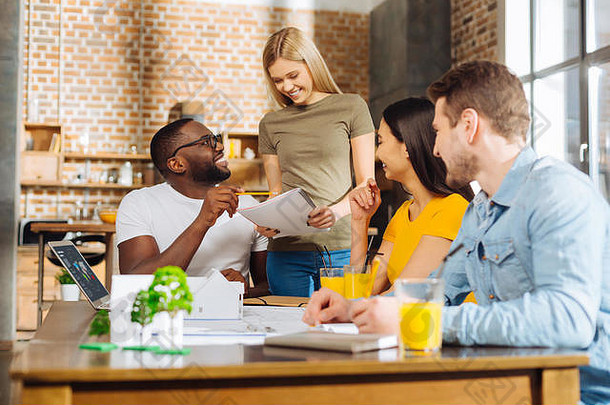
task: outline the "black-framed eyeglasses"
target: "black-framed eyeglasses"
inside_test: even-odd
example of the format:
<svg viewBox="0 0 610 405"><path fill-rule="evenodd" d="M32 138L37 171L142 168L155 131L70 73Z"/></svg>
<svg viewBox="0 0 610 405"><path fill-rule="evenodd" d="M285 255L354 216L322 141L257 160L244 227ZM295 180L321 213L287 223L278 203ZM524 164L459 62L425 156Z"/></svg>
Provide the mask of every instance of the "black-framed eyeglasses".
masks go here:
<svg viewBox="0 0 610 405"><path fill-rule="evenodd" d="M207 134L196 140L180 146L174 150L174 152L167 159L174 157L180 149L196 145L201 145L208 146L215 151L218 143L223 143L223 139L221 134Z"/></svg>

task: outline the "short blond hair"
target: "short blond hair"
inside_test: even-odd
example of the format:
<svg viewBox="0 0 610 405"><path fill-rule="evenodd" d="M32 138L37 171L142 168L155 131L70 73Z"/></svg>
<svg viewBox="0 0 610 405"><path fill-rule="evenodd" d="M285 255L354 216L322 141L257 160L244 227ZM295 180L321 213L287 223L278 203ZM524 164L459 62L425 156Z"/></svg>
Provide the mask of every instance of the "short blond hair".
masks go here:
<svg viewBox="0 0 610 405"><path fill-rule="evenodd" d="M323 58L315 45L300 29L293 27L286 27L276 32L269 37L263 51L262 61L267 85L269 91L272 97L280 106L285 107L294 103L292 100L278 91L269 73L269 67L280 58L292 61L304 62L311 73L314 89L321 92L328 93L343 93L335 82Z"/></svg>

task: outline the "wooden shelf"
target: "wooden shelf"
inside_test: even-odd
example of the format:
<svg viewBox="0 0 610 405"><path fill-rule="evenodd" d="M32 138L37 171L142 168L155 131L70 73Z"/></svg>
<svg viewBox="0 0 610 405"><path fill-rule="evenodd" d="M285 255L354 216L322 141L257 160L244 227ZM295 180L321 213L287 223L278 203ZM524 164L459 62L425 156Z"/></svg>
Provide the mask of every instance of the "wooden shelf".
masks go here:
<svg viewBox="0 0 610 405"><path fill-rule="evenodd" d="M61 125L58 123L35 123L25 122L24 125L27 129L46 129L53 128L60 129Z"/></svg>
<svg viewBox="0 0 610 405"><path fill-rule="evenodd" d="M21 152L25 157L25 155L34 156L59 156L62 154L60 153L53 152L49 151L33 150L26 150Z"/></svg>
<svg viewBox="0 0 610 405"><path fill-rule="evenodd" d="M86 153L70 152L66 152L64 156L66 159L81 160L119 160L142 161L150 161L151 159L150 155L146 154L132 154L110 153Z"/></svg>
<svg viewBox="0 0 610 405"><path fill-rule="evenodd" d="M257 138L259 134L255 133L229 133L227 134L229 138L236 137L252 137Z"/></svg>
<svg viewBox="0 0 610 405"><path fill-rule="evenodd" d="M69 188L96 189L113 189L126 190L137 189L149 186L151 185L134 185L128 186L119 184L109 183L77 183L71 184L58 181L27 180L21 180L21 187L46 187Z"/></svg>
<svg viewBox="0 0 610 405"><path fill-rule="evenodd" d="M263 160L259 158L252 159L238 158L231 158L227 159L229 162L230 163L239 163L237 164L243 163L247 163L262 164L263 162Z"/></svg>

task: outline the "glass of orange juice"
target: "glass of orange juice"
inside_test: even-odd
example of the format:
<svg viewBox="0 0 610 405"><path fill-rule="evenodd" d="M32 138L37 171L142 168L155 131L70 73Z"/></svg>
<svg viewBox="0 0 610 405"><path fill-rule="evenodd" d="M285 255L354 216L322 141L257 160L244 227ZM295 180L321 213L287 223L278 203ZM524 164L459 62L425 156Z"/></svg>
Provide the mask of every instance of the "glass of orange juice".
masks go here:
<svg viewBox="0 0 610 405"><path fill-rule="evenodd" d="M344 273L343 268L320 268L320 279L322 287L326 287L344 296L345 295L344 284Z"/></svg>
<svg viewBox="0 0 610 405"><path fill-rule="evenodd" d="M343 271L344 271L345 287L345 298L349 299L353 299L367 297L370 295L371 267L370 265L362 266L357 266L345 265Z"/></svg>
<svg viewBox="0 0 610 405"><path fill-rule="evenodd" d="M395 289L399 304L400 336L401 347L405 350L419 352L436 352L442 347L442 311L444 292L444 280L435 278L427 279L400 279L395 281Z"/></svg>

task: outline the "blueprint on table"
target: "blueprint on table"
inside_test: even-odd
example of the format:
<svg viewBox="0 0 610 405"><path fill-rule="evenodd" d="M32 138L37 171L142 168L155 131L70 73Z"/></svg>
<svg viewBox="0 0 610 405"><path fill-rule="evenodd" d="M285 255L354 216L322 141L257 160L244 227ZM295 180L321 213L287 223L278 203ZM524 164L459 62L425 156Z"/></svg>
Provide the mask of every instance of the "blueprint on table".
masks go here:
<svg viewBox="0 0 610 405"><path fill-rule="evenodd" d="M305 308L295 307L251 306L245 306L243 310L243 320L185 320L183 345L240 344L262 344L266 336L301 332L310 328L301 321Z"/></svg>

